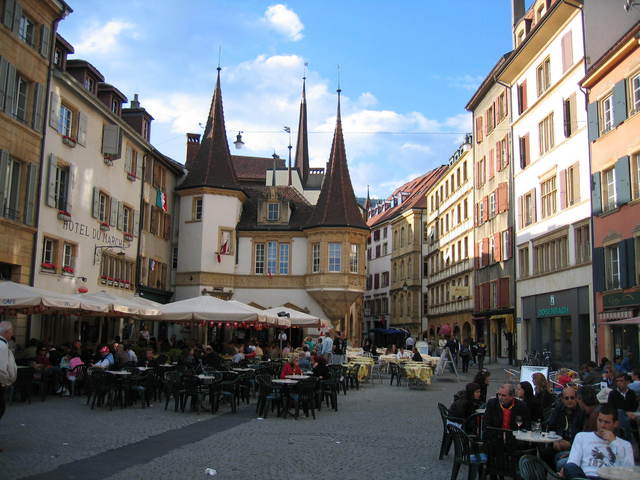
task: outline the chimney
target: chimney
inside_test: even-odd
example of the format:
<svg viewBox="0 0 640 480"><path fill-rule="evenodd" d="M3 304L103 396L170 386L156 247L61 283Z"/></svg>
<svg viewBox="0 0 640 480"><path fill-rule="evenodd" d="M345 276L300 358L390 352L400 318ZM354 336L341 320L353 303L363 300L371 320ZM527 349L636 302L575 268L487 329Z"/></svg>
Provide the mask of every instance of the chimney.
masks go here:
<svg viewBox="0 0 640 480"><path fill-rule="evenodd" d="M512 27L514 27L525 14L525 0L512 0Z"/></svg>
<svg viewBox="0 0 640 480"><path fill-rule="evenodd" d="M134 94L134 98L130 103L130 108L135 109L141 108L140 107L140 105L137 92Z"/></svg>
<svg viewBox="0 0 640 480"><path fill-rule="evenodd" d="M201 134L197 133L187 133L187 144L186 157L185 168L189 169L191 163L199 151Z"/></svg>

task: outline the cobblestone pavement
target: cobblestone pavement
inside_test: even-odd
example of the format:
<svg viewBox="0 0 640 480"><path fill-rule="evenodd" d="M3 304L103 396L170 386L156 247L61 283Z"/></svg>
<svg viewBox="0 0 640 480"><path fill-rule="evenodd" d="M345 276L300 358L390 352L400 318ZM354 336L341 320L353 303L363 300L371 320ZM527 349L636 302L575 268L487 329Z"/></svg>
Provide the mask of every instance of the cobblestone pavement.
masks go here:
<svg viewBox="0 0 640 480"><path fill-rule="evenodd" d="M224 405L218 415L164 411L163 401L148 409L135 408L107 410L101 409L90 410L81 398L48 398L45 402L35 399L31 405L16 403L9 407L0 425L0 478L8 480L18 478L116 480L147 479L210 478L204 471L208 468L216 469L216 479L305 479L320 476L325 479L385 479L402 478L449 479L451 460L437 461L442 429L436 406L439 401L450 405L453 393L471 379L465 375L458 384L449 376L436 380L423 391L377 383L364 385L359 391L350 390L347 396L340 395L338 413L323 407L316 417L256 419L255 404L242 406L238 414L229 414ZM501 375L495 375L493 391Z"/></svg>

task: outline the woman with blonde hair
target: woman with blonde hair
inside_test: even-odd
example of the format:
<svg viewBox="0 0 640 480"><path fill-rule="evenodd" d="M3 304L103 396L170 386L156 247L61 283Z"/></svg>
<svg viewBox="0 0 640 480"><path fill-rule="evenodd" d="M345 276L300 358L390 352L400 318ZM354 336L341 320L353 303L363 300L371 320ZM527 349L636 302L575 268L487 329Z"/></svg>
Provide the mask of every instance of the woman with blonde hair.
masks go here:
<svg viewBox="0 0 640 480"><path fill-rule="evenodd" d="M548 382L546 377L543 373L537 372L532 375L532 379L534 388L534 396L530 403L531 415L531 420L543 420L545 415L545 411L549 410L552 406L554 401L549 382Z"/></svg>

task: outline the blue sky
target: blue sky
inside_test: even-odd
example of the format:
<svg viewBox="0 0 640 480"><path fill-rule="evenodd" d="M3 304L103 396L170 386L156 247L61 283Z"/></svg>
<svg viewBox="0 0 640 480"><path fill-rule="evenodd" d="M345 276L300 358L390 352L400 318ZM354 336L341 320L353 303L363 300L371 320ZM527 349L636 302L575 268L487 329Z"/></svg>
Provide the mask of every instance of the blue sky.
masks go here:
<svg viewBox="0 0 640 480"><path fill-rule="evenodd" d="M288 139L281 129L285 124L296 130L304 62L308 63L307 81L311 166L323 166L328 159L335 119L338 64L343 92L343 126L352 182L357 195L365 195L369 183L372 196L384 197L402 183L446 161L459 144L463 132L470 131L470 116L463 108L496 59L511 48L511 9L509 0L408 1L356 0L301 0L282 3L253 0L125 1L69 0L74 12L61 23L59 32L77 48L74 57L88 60L130 99L138 92L142 105L156 118L152 125L152 144L179 162L184 162L186 132L201 132L209 106L218 60L218 47L222 47L222 83L227 131L231 141L238 130L243 130L246 147L237 154L270 156L274 149L286 158Z"/></svg>

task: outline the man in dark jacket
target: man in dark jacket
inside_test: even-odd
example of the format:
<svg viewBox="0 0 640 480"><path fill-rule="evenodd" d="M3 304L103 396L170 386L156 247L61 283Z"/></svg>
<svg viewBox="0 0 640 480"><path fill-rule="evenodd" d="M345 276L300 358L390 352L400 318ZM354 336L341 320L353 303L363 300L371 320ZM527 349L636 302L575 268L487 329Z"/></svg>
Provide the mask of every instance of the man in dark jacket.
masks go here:
<svg viewBox="0 0 640 480"><path fill-rule="evenodd" d="M488 427L512 430L518 429L517 420L519 416L522 423L521 428L530 429L530 413L526 405L515 397L515 386L511 384L504 384L498 389L497 398L491 399L487 402L485 416L485 426Z"/></svg>
<svg viewBox="0 0 640 480"><path fill-rule="evenodd" d="M580 408L578 404L577 391L575 387L568 386L563 389L561 397L561 403L552 412L548 422L548 430L556 432L562 438L554 442L542 451L542 457L547 461L549 465L559 470L564 464L571 448L572 443L576 434L582 431L585 420L585 414Z"/></svg>
<svg viewBox="0 0 640 480"><path fill-rule="evenodd" d="M628 374L616 374L615 381L616 388L609 393L607 405L611 408L617 410L618 414L619 426L624 432L627 439L632 439L632 430L627 412L635 412L638 408L638 400L634 391L628 388L631 379Z"/></svg>

